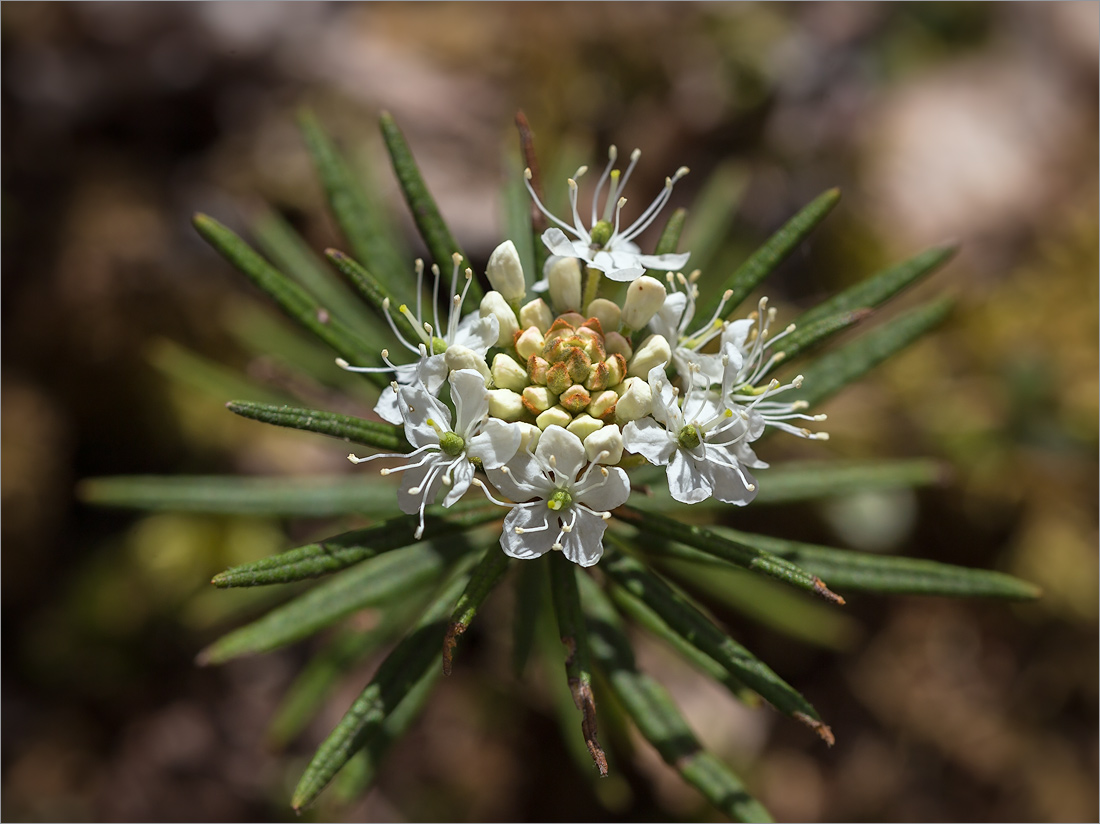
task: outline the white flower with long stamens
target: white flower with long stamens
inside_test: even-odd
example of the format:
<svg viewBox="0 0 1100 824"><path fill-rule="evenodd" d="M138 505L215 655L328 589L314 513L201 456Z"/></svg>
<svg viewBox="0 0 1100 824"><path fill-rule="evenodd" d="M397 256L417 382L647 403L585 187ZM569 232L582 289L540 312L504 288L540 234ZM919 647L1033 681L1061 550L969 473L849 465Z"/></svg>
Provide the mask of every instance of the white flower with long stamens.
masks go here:
<svg viewBox="0 0 1100 824"><path fill-rule="evenodd" d="M627 200L620 196L640 157L640 151L636 149L631 153L629 165L624 174L613 168L617 158L617 149L612 145L609 150L609 161L600 178L593 196L589 228L585 226L578 211L578 180L588 169L583 165L568 182L573 225L569 224L550 213L539 199L530 182L532 175L530 169L525 170L525 184L537 207L557 226L546 229L541 239L553 255L584 259L589 267L603 272L608 278L618 281L631 281L643 274L646 269L671 270L684 267L690 254L643 255L634 241L656 218L671 197L674 184L689 171L681 166L672 177L666 178L665 186L657 197L629 227L621 228L621 211ZM598 213L599 197L606 182L609 186L602 215Z"/></svg>
<svg viewBox="0 0 1100 824"><path fill-rule="evenodd" d="M407 514L420 513L420 522L415 534L418 539L423 534L425 507L434 501L442 487L449 488L442 506L450 507L463 496L473 481L475 461L487 470L501 467L514 456L520 447L522 432L519 426L489 417L489 394L482 375L474 370L457 370L450 374L451 397L456 409L455 426L451 428L451 412L443 403L431 394L423 383L419 382L398 389L406 437L415 450L407 454L381 454L363 458L347 456L355 464L385 457L411 459L405 466L380 470L384 476L398 471L406 473L398 495L399 507Z"/></svg>
<svg viewBox="0 0 1100 824"><path fill-rule="evenodd" d="M766 467L747 446L752 437L749 419L723 405L718 393L702 387L695 380L687 381L689 388L683 396L669 381L662 365L649 371L648 382L653 391L652 416L629 422L623 429L623 443L626 450L642 455L651 463L665 466L669 489L674 500L693 505L712 496L726 503L745 505L756 496L756 482L744 467ZM691 370L699 368L691 363Z"/></svg>
<svg viewBox="0 0 1100 824"><path fill-rule="evenodd" d="M450 291L449 310L445 326L440 322L439 306L440 270L434 265L430 268L434 278L432 294L432 324L424 321L422 301L424 265L422 260L416 260L417 300L415 315L404 303L397 310L407 319L418 337L411 341L402 334L390 313L390 302L387 297L383 302L383 310L393 332L402 346L420 357L415 363L395 365L388 360L388 351L383 354L387 367L353 367L341 358L336 363L349 372L393 372L398 388L422 382L432 395L437 395L450 371L445 355L447 349L453 346L465 347L483 358L490 347L496 345L499 334L499 322L495 315L480 317L476 310L463 318L461 314L462 306L472 279L472 271L467 269L461 294L456 290L462 257L456 253L453 258L453 268ZM386 422L397 425L404 421L398 392L383 391L374 411Z"/></svg>
<svg viewBox="0 0 1100 824"><path fill-rule="evenodd" d="M802 412L809 405L804 401L783 402L770 399L783 392L801 387L803 378L799 375L786 385L774 379L761 386L757 386L771 370L783 360L783 353L768 354L772 345L795 330L793 323L779 334L769 338L769 327L775 317L775 310L767 307L767 298L762 298L753 317L726 325L722 335L722 397L725 404L743 416L747 415L756 438L769 425L800 437L818 440L828 440L828 432L816 432L794 425L789 421L801 420L820 422L826 420L825 414L809 415Z"/></svg>
<svg viewBox="0 0 1100 824"><path fill-rule="evenodd" d="M520 559L533 559L553 549L561 550L570 561L586 567L598 562L603 552L602 539L611 510L625 503L630 493L629 481L623 469L604 466L595 461L589 463L584 446L579 438L559 426L549 426L542 432L534 452L520 452L504 467L488 474L497 488L516 503L506 517L500 544L507 555Z"/></svg>
<svg viewBox="0 0 1100 824"><path fill-rule="evenodd" d="M722 311L733 293L728 290L710 319L704 324L693 331L689 331L694 320L699 292L696 282L700 273L698 269L686 277L680 272L668 274L669 292L661 308L649 323L649 328L669 341L672 349L671 363L678 373L683 376L690 374L705 387L721 381L725 371L721 352L705 353L701 350L722 335L729 325L722 320ZM692 362L700 368L694 371L688 368Z"/></svg>

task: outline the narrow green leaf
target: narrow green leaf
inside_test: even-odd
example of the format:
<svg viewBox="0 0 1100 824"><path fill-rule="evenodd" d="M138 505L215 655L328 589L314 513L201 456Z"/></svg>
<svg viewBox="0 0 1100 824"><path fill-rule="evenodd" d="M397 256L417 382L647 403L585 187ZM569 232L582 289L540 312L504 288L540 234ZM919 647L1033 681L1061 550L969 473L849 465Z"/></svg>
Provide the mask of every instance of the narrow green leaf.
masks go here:
<svg viewBox="0 0 1100 824"><path fill-rule="evenodd" d="M404 136L389 113L383 113L380 118L381 132L392 162L396 176L419 231L436 263L444 273L448 271L454 253L462 255L460 271L472 267L447 227L422 177ZM484 294L475 274L470 286L469 299L472 304L479 304Z"/></svg>
<svg viewBox="0 0 1100 824"><path fill-rule="evenodd" d="M847 345L823 356L803 370L804 381L802 387L785 394L784 400L803 400L814 406L865 374L875 366L906 347L945 319L953 304L951 298L943 298L920 306L861 336Z"/></svg>
<svg viewBox="0 0 1100 824"><path fill-rule="evenodd" d="M383 612L377 625L366 631L348 628L344 630L327 646L310 660L296 677L284 695L279 708L268 729L268 739L276 747L283 747L299 734L320 709L347 672L399 635L405 632L425 605L427 599L414 594L398 603L391 605Z"/></svg>
<svg viewBox="0 0 1100 824"><path fill-rule="evenodd" d="M834 587L883 593L932 595L958 597L982 597L1027 600L1039 597L1040 589L1030 583L1000 572L968 568L929 560L870 554L742 532L724 527L714 527L715 531L734 540L787 559L810 571L827 578Z"/></svg>
<svg viewBox="0 0 1100 824"><path fill-rule="evenodd" d="M85 479L77 485L77 495L87 503L144 510L319 517L353 513L372 515L389 515L398 511L395 487L388 482L353 476L280 478L276 477L186 476L117 476Z"/></svg>
<svg viewBox="0 0 1100 824"><path fill-rule="evenodd" d="M803 352L816 346L830 337L864 319L872 313L870 309L845 311L824 317L804 325L796 324L795 331L785 337L771 349L773 357L781 353L783 363L788 363Z"/></svg>
<svg viewBox="0 0 1100 824"><path fill-rule="evenodd" d="M620 620L607 598L587 575L580 578L592 655L615 695L640 732L656 749L664 761L675 769L715 807L735 821L772 821L767 810L748 793L743 783L723 762L705 750L680 714L667 691L651 678L637 670L631 645L624 633Z"/></svg>
<svg viewBox="0 0 1100 824"><path fill-rule="evenodd" d="M831 591L821 579L805 571L789 561L755 547L725 538L706 528L681 522L655 513L643 511L633 507L625 506L619 510L619 518L642 533L659 536L680 542L749 570L764 574L800 589L810 592L834 603L843 604L844 600Z"/></svg>
<svg viewBox="0 0 1100 824"><path fill-rule="evenodd" d="M446 567L469 549L466 542L451 540L418 544L399 553L388 553L361 563L305 592L259 619L224 636L202 651L197 659L200 664L218 664L239 657L267 652L303 639L360 610L389 602L423 586L440 576Z"/></svg>
<svg viewBox="0 0 1100 824"><path fill-rule="evenodd" d="M672 254L676 252L688 213L686 209L681 207L674 210L663 229L655 248L654 255Z"/></svg>
<svg viewBox="0 0 1100 824"><path fill-rule="evenodd" d="M355 334L342 322L334 317L307 292L269 264L232 231L209 216L197 213L192 221L201 235L227 260L252 280L254 284L271 297L285 313L319 338L347 360L357 363L377 363L377 357L369 344ZM385 384L385 375L372 373L367 376L377 383Z"/></svg>
<svg viewBox="0 0 1100 824"><path fill-rule="evenodd" d="M332 212L355 256L392 288L396 289L404 302L414 293L406 280L409 264L393 241L397 234L380 203L370 197L369 190L360 183L312 113L304 110L299 117L299 125L325 191Z"/></svg>
<svg viewBox="0 0 1100 824"><path fill-rule="evenodd" d="M352 756L382 732L387 718L393 717L407 695L424 680L438 677L439 671L436 660L445 628L445 618L466 582L466 574L454 574L426 611L414 630L402 640L382 663L373 678L315 754L295 789L290 805L297 811L311 803Z"/></svg>
<svg viewBox="0 0 1100 824"><path fill-rule="evenodd" d="M374 347L385 345L385 341L378 334L370 335L375 329L374 320L348 288L334 276L295 230L276 211L264 210L253 220L252 231L261 250L280 270L285 272L329 308L331 314L353 328Z"/></svg>
<svg viewBox="0 0 1100 824"><path fill-rule="evenodd" d="M732 675L757 693L780 711L808 725L831 745L833 741L832 733L809 702L753 654L729 636L659 577L631 557L616 552L604 557L601 567L615 583L643 602L666 623L669 629L719 663Z"/></svg>
<svg viewBox="0 0 1100 824"><path fill-rule="evenodd" d="M384 320L388 317L393 320L400 332L412 343L420 339L419 333L414 330L411 323L399 310L403 304L386 285L356 261L341 251L331 248L325 250L325 255L341 273L345 275L361 295ZM391 340L390 344L395 344L397 340Z"/></svg>
<svg viewBox="0 0 1100 824"><path fill-rule="evenodd" d="M215 576L211 583L221 588L258 586L293 582L327 575L382 554L425 540L429 540L476 527L500 517L499 510L485 509L481 502L475 502L476 509L459 504L449 512L438 506L428 508L423 535L418 539L414 535L419 522L419 515L402 515L367 528L355 530L229 569Z"/></svg>
<svg viewBox="0 0 1100 824"><path fill-rule="evenodd" d="M734 697L751 706L759 705L760 697L714 659L689 642L681 635L672 630L666 622L642 600L623 587L613 583L609 593L618 610L635 623L670 646L681 657L701 672L727 688ZM700 558L710 557L696 550L690 550Z"/></svg>
<svg viewBox="0 0 1100 824"><path fill-rule="evenodd" d="M515 597L515 610L513 622L512 671L517 680L522 679L534 643L541 597L546 585L544 580L545 572L545 563L540 559L520 565Z"/></svg>
<svg viewBox="0 0 1100 824"><path fill-rule="evenodd" d="M536 260L535 244L542 245L533 233L531 217L532 202L522 182L522 166L517 157L511 157L507 165L509 171L502 189L501 196L505 236L513 241L521 262L527 291L530 293L532 285L541 278L541 271Z"/></svg>
<svg viewBox="0 0 1100 824"><path fill-rule="evenodd" d="M840 189L830 189L817 197L801 210L774 234L736 270L726 280L719 289L713 290L711 301L696 313L696 317L710 317L716 309L723 293L728 289L733 293L727 307L735 307L749 295L806 237L817 226L839 201Z"/></svg>
<svg viewBox="0 0 1100 824"><path fill-rule="evenodd" d="M944 265L957 251L955 247L935 247L873 275L813 307L794 321L800 326L807 325L833 315L863 308L874 308L900 292L906 287Z"/></svg>
<svg viewBox="0 0 1100 824"><path fill-rule="evenodd" d="M595 699L592 688L592 669L589 655L587 635L577 582L578 567L562 554L554 552L550 560L550 574L551 592L560 638L566 649L565 670L574 704L582 716L581 728L587 749L600 774L605 777L608 772L607 759L598 741Z"/></svg>
<svg viewBox="0 0 1100 824"><path fill-rule="evenodd" d="M494 541L486 550L457 603L452 614L443 643L443 675L450 675L454 650L457 644L457 638L467 630L484 601L503 577L511 560L501 549L498 542Z"/></svg>
<svg viewBox="0 0 1100 824"><path fill-rule="evenodd" d="M328 412L280 405L256 403L245 401L230 401L225 405L229 410L240 416L279 426L328 435L352 443L361 444L385 451L406 453L411 450L400 427L385 423L366 420L356 417Z"/></svg>

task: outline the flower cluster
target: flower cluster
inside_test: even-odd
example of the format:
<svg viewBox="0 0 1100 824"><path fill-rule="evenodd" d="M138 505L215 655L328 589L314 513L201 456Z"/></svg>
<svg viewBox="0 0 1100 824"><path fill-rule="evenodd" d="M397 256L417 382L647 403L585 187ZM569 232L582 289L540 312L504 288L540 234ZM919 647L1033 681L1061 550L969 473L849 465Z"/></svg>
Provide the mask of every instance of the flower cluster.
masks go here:
<svg viewBox="0 0 1100 824"><path fill-rule="evenodd" d="M445 324L434 300L429 323L421 307L384 307L397 339L416 359L398 365L382 352L393 381L374 410L383 420L402 425L413 452L348 458L356 463L398 457L404 464L380 470L385 474L405 472L398 499L403 512L421 515L417 538L423 532L425 508L445 489L444 507L453 505L473 486L508 512L500 545L509 556L529 560L555 548L583 567L599 561L606 522L627 499L631 488L625 469L645 463L665 467L669 491L676 500L690 505L711 498L741 506L754 499L758 486L750 470L767 466L751 448L769 425L806 438L824 439L793 421L825 419L803 413L803 403L776 399L801 383L801 376L785 384L768 377L783 357L773 346L795 327L771 335L775 312L764 299L748 318L732 321L723 316L729 293L704 323L695 323L699 272L681 273L691 253L644 255L633 241L661 212L686 168L679 169L633 225L621 230L622 191L640 155L633 151L625 174L614 168L617 154L613 146L593 198L589 228L579 216L577 175L569 180L572 226L549 213L527 182L536 204L556 225L541 236L549 254L535 298L529 300L520 258L513 243L506 239L491 255L485 272L492 287L475 310L462 314L472 273L454 256ZM598 295L601 277L627 283L621 303ZM432 266L432 295L438 296L444 277ZM414 329L414 340L402 334L395 319L399 315ZM424 265L416 262L418 297L423 291ZM607 186L606 207L598 214L598 200ZM372 369L339 362L353 372ZM663 271L661 280L645 272Z"/></svg>

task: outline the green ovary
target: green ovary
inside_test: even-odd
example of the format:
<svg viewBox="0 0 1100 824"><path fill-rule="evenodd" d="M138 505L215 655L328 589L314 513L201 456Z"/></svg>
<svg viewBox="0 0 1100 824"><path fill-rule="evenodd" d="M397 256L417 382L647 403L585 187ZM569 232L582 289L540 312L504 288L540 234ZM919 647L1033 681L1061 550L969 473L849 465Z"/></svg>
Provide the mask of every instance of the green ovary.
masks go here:
<svg viewBox="0 0 1100 824"><path fill-rule="evenodd" d="M550 510L556 511L560 511L570 506L572 502L572 496L564 489L558 489L547 499L547 505Z"/></svg>
<svg viewBox="0 0 1100 824"><path fill-rule="evenodd" d="M693 424L688 424L681 429L677 437L677 441L681 447L688 449L692 449L698 446L701 442L701 438L697 427Z"/></svg>
<svg viewBox="0 0 1100 824"><path fill-rule="evenodd" d="M465 442L462 437L453 432L444 432L440 438L440 447L443 452L451 457L456 457L460 455L465 448Z"/></svg>

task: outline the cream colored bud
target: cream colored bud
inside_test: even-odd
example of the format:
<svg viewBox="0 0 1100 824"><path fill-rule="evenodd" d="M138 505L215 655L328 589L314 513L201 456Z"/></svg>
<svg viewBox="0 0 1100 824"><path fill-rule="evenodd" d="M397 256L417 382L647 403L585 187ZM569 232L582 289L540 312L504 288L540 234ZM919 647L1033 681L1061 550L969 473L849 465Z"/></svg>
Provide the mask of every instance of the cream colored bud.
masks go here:
<svg viewBox="0 0 1100 824"><path fill-rule="evenodd" d="M556 396L551 393L546 387L540 386L527 386L522 392L524 405L532 414L537 415L551 407L556 401Z"/></svg>
<svg viewBox="0 0 1100 824"><path fill-rule="evenodd" d="M520 452L533 451L537 445L542 430L535 425L527 422L522 421L515 424L520 428L521 436Z"/></svg>
<svg viewBox="0 0 1100 824"><path fill-rule="evenodd" d="M522 302L526 294L526 287L522 267L518 253L512 241L507 239L493 251L487 265L486 274L493 289L500 293L508 303L517 306Z"/></svg>
<svg viewBox="0 0 1100 824"><path fill-rule="evenodd" d="M519 316L521 328L535 327L545 335L553 321L554 316L548 304L540 298L536 298L521 307Z"/></svg>
<svg viewBox="0 0 1100 824"><path fill-rule="evenodd" d="M587 457L591 461L611 465L616 464L621 460L623 452L623 443L620 428L615 424L604 426L584 439L584 444ZM600 455L605 452L609 454Z"/></svg>
<svg viewBox="0 0 1100 824"><path fill-rule="evenodd" d="M628 339L618 332L608 332L605 336L605 349L608 354L621 354L624 358L628 360L632 357L633 349Z"/></svg>
<svg viewBox="0 0 1100 824"><path fill-rule="evenodd" d="M527 327L520 335L515 344L515 348L520 357L528 359L533 355L540 355L542 354L545 343L542 333L535 327Z"/></svg>
<svg viewBox="0 0 1100 824"><path fill-rule="evenodd" d="M586 411L595 418L604 419L609 411L613 411L618 401L618 394L612 390L605 390L594 395L591 402Z"/></svg>
<svg viewBox="0 0 1100 824"><path fill-rule="evenodd" d="M525 417L526 412L520 395L509 389L495 389L489 391L489 412L491 416L510 422L517 421Z"/></svg>
<svg viewBox="0 0 1100 824"><path fill-rule="evenodd" d="M649 415L652 409L652 390L647 382L639 378L631 377L613 389L620 396L616 405L615 418L620 423L625 423Z"/></svg>
<svg viewBox="0 0 1100 824"><path fill-rule="evenodd" d="M667 341L664 337L658 334L651 334L635 352L628 366L628 375L646 378L653 367L668 363L671 359L671 350Z"/></svg>
<svg viewBox="0 0 1100 824"><path fill-rule="evenodd" d="M581 270L578 258L568 257L557 260L547 271L550 301L559 314L579 308L581 301Z"/></svg>
<svg viewBox="0 0 1100 824"><path fill-rule="evenodd" d="M586 314L590 317L594 317L598 320L605 335L619 328L621 321L621 309L617 304L610 300L603 298L595 298L586 309Z"/></svg>
<svg viewBox="0 0 1100 824"><path fill-rule="evenodd" d="M491 377L491 372L483 357L467 347L455 344L448 347L444 356L447 367L449 371L464 369L473 369L481 373L487 384Z"/></svg>
<svg viewBox="0 0 1100 824"><path fill-rule="evenodd" d="M562 406L556 405L539 414L536 419L536 424L540 430L545 430L548 426L555 425L565 428L572 420L572 415Z"/></svg>
<svg viewBox="0 0 1100 824"><path fill-rule="evenodd" d="M491 374L495 388L510 389L519 393L529 384L527 370L508 355L503 353L497 353L492 361Z"/></svg>
<svg viewBox="0 0 1100 824"><path fill-rule="evenodd" d="M566 430L577 436L583 442L594 433L601 429L603 425L601 421L597 420L586 414L580 414L571 423L566 426Z"/></svg>
<svg viewBox="0 0 1100 824"><path fill-rule="evenodd" d="M496 346L501 347L511 346L516 332L520 329L519 323L514 312L502 294L496 291L488 291L480 303L480 316L484 318L490 315L496 316L499 324L499 331Z"/></svg>
<svg viewBox="0 0 1100 824"><path fill-rule="evenodd" d="M607 386L614 386L622 382L627 374L627 364L626 360L622 355L616 354L612 354L604 362L608 369Z"/></svg>
<svg viewBox="0 0 1100 824"><path fill-rule="evenodd" d="M559 397L559 401L560 405L573 414L577 414L584 410L591 402L591 395L582 385L574 384L565 390Z"/></svg>
<svg viewBox="0 0 1100 824"><path fill-rule="evenodd" d="M624 326L634 330L642 329L664 304L667 294L664 284L654 278L647 276L641 276L629 284L626 297L623 305L621 319Z"/></svg>

